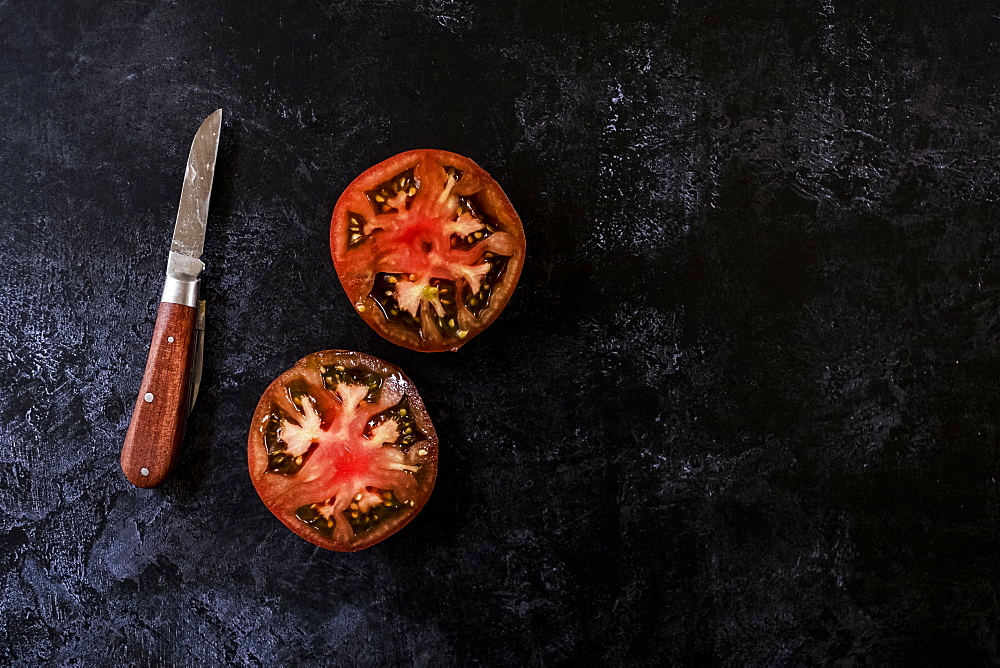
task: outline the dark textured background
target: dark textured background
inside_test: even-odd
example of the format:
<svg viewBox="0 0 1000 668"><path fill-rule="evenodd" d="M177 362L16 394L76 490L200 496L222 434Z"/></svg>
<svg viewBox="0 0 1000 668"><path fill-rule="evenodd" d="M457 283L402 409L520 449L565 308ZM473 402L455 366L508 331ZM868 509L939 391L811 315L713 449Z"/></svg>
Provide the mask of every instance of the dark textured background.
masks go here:
<svg viewBox="0 0 1000 668"><path fill-rule="evenodd" d="M1000 19L989 2L473 2L468 0L224 2L129 0L0 1L0 662L184 664L310 662L438 665L495 664L987 664L1000 662L998 427L1000 408L1000 132ZM340 289L327 252L328 217L341 190L358 172L395 152L435 146L470 155L498 178L525 221L529 252L520 287L497 323L457 354L423 355L392 346L362 324ZM400 365L418 383L443 440L439 484L425 512L392 540L352 556L322 551L288 532L260 503L245 472L245 434L258 396L272 378L307 353L334 346L370 352ZM119 472L118 453L141 377L188 147L199 121L218 106L226 115L206 247L208 319L205 379L176 476L160 490L134 490Z"/></svg>

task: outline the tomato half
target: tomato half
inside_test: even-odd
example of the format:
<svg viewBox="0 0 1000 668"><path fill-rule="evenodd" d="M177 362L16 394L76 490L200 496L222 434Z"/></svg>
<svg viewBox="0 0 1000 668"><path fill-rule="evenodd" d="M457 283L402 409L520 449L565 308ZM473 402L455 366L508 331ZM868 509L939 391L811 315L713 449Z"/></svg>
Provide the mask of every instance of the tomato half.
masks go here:
<svg viewBox="0 0 1000 668"><path fill-rule="evenodd" d="M338 199L331 222L331 250L335 266L346 293L363 319L386 339L415 351L434 352L457 349L491 324L506 305L518 281L524 261L525 239L521 221L502 189L488 173L470 159L445 151L424 149L401 153L372 167L355 179Z"/></svg>
<svg viewBox="0 0 1000 668"><path fill-rule="evenodd" d="M251 479L264 504L292 531L321 547L338 551L353 551L371 546L399 530L419 512L429 498L437 476L438 438L422 401L411 381L396 367L380 359L357 352L329 350L307 356L277 378L263 394L255 412L248 440L248 459Z"/></svg>

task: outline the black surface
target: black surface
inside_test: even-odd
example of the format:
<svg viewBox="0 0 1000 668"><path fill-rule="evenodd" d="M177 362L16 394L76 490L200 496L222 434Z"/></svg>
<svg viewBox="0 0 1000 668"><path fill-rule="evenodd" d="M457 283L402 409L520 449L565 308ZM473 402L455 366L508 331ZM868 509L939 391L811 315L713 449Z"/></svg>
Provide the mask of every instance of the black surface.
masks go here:
<svg viewBox="0 0 1000 668"><path fill-rule="evenodd" d="M0 662L11 663L264 664L302 662L440 665L494 664L979 665L1000 662L997 577L1000 252L997 115L1000 20L989 3L772 2L378 2L0 1L0 461ZM352 312L328 259L328 217L343 187L360 171L398 151L437 146L470 156L498 178L525 221L529 251L521 285L498 322L457 354L421 355L385 343ZM443 442L439 484L428 507L407 529L378 547L350 555L321 551L290 533L260 504L246 473L245 437L258 395L275 376L309 352L333 347L367 351L400 365L421 388ZM144 363L188 146L199 121L220 106L226 115L206 247L208 318L205 379L176 476L161 490L136 491L119 471L118 456Z"/></svg>

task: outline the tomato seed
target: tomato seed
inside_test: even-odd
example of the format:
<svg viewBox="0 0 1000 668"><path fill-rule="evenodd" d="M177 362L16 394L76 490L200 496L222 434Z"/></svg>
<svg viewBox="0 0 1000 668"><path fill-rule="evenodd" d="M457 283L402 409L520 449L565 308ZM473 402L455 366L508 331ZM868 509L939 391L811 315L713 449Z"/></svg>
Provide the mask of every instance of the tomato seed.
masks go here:
<svg viewBox="0 0 1000 668"><path fill-rule="evenodd" d="M343 365L337 365L333 367L320 368L323 380L324 388L329 391L334 392L339 385L343 384L364 386L368 388L365 400L370 403L377 401L384 380L378 373L362 367L348 368Z"/></svg>
<svg viewBox="0 0 1000 668"><path fill-rule="evenodd" d="M352 212L348 212L348 219L349 223L348 230L348 248L350 249L355 247L363 242L365 238L363 232L366 222L362 215Z"/></svg>
<svg viewBox="0 0 1000 668"><path fill-rule="evenodd" d="M410 507L414 505L412 501L403 502L397 499L393 490L375 490L381 500L379 504L372 507L366 512L359 509L356 503L351 503L351 509L344 512L344 516L348 521L356 535L371 529L376 525L386 520L405 506ZM359 493L355 498L363 496Z"/></svg>
<svg viewBox="0 0 1000 668"><path fill-rule="evenodd" d="M483 280L478 292L469 294L465 299L466 307L477 317L489 304L494 286L498 284L509 261L510 257L498 255L492 252L485 252L482 259L491 266Z"/></svg>
<svg viewBox="0 0 1000 668"><path fill-rule="evenodd" d="M417 440L422 440L426 437L419 429L412 415L408 400L404 398L396 405L384 411L369 421L365 434L370 434L376 427L384 422L391 420L396 422L398 432L402 437L394 445L408 446Z"/></svg>

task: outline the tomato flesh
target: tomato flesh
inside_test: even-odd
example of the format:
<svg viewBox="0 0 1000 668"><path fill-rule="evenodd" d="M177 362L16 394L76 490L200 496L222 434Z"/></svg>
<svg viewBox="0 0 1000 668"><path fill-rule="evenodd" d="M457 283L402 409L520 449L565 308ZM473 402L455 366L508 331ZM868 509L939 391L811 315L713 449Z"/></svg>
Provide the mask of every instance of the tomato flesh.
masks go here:
<svg viewBox="0 0 1000 668"><path fill-rule="evenodd" d="M313 543L332 550L354 551L376 543L403 527L422 507L433 489L437 466L437 437L423 404L411 382L394 366L365 354L340 351L326 351L308 356L275 380L260 399L248 439L248 458L252 480L265 505L289 528Z"/></svg>
<svg viewBox="0 0 1000 668"><path fill-rule="evenodd" d="M400 345L427 352L456 349L489 326L506 304L518 280L523 262L525 245L522 223L498 184L472 160L445 151L417 150L398 155L366 171L347 188L335 207L331 227L331 249L340 280L357 311L379 334Z"/></svg>

